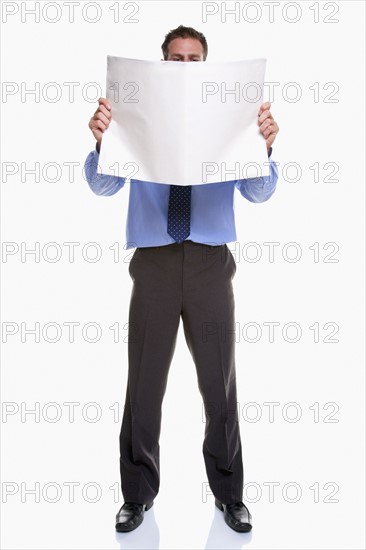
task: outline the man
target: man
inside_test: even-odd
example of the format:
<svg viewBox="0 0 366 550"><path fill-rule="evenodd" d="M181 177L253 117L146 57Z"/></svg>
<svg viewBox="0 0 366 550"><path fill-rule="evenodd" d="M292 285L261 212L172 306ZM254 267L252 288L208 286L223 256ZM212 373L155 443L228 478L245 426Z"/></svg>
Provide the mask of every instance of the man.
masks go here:
<svg viewBox="0 0 366 550"><path fill-rule="evenodd" d="M127 225L127 248L136 247L128 270L134 283L129 312L130 336L128 346L129 367L124 412L120 435L120 467L122 491L125 501L116 516L116 531L131 531L142 523L145 511L151 507L159 489L159 441L161 422L161 409L181 316L187 343L196 367L199 389L205 405L206 424L203 452L208 480L218 508L223 511L226 523L236 531L245 532L252 528L250 512L242 501L243 489L243 469L237 405L235 362L235 327L232 279L236 271L235 260L225 243L236 240L233 206L233 196L235 187L251 202L267 201L275 191L278 176L276 167L271 158L271 147L279 129L269 110L270 102L261 106L258 116L259 129L266 141L271 173L269 177L191 186L178 186L131 180ZM97 142L96 149L88 155L85 165L86 178L91 189L98 195L111 196L123 187L126 179L96 173L102 136L111 122L111 108L106 98L99 98L99 106L88 124ZM206 61L208 43L202 33L182 25L168 33L162 46L164 60L185 62ZM211 327L225 327L225 337Z"/></svg>

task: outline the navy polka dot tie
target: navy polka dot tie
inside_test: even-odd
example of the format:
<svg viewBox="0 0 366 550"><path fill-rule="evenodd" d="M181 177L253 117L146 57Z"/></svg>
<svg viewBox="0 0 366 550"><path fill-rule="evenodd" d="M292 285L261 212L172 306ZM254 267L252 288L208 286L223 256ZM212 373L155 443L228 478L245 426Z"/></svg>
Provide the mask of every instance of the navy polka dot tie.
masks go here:
<svg viewBox="0 0 366 550"><path fill-rule="evenodd" d="M190 233L191 198L191 190L192 186L188 185L189 186L170 185L169 205L168 214L168 220L167 231L177 243L180 243L188 237Z"/></svg>

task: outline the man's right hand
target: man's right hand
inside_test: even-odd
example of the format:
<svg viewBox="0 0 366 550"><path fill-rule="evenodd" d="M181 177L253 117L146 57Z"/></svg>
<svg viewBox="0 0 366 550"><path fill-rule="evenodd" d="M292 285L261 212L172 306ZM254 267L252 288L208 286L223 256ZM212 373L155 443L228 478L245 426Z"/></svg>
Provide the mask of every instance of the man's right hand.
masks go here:
<svg viewBox="0 0 366 550"><path fill-rule="evenodd" d="M112 117L111 114L111 107L109 101L105 98L100 97L98 101L99 105L98 109L95 111L94 115L89 122L89 126L100 148L102 139L102 135L109 126Z"/></svg>

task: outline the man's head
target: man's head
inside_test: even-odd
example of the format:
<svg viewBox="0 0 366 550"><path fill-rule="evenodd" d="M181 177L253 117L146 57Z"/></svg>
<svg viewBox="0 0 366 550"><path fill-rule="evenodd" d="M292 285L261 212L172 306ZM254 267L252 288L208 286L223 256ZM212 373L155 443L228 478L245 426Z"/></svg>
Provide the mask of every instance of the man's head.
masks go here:
<svg viewBox="0 0 366 550"><path fill-rule="evenodd" d="M180 26L170 31L165 37L165 39L161 47L165 61L205 61L207 56L208 50L207 41L203 34L190 27Z"/></svg>

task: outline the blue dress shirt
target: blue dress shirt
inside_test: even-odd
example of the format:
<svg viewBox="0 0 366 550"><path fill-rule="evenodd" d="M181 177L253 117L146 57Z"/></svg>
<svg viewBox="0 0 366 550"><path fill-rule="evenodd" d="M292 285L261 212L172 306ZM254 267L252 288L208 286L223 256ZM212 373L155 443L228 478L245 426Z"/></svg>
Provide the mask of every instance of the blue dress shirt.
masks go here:
<svg viewBox="0 0 366 550"><path fill-rule="evenodd" d="M191 195L191 230L187 240L215 246L237 240L234 216L234 189L238 189L243 197L252 202L257 203L267 201L275 191L278 178L278 172L276 164L271 159L272 147L269 152L270 176L229 181L209 184L193 185ZM126 230L126 248L144 247L168 245L176 241L167 233L167 225L170 185L143 181L131 179ZM89 186L96 195L111 196L118 192L125 184L126 178L96 173L99 157L98 150L89 153L84 166L85 176Z"/></svg>

